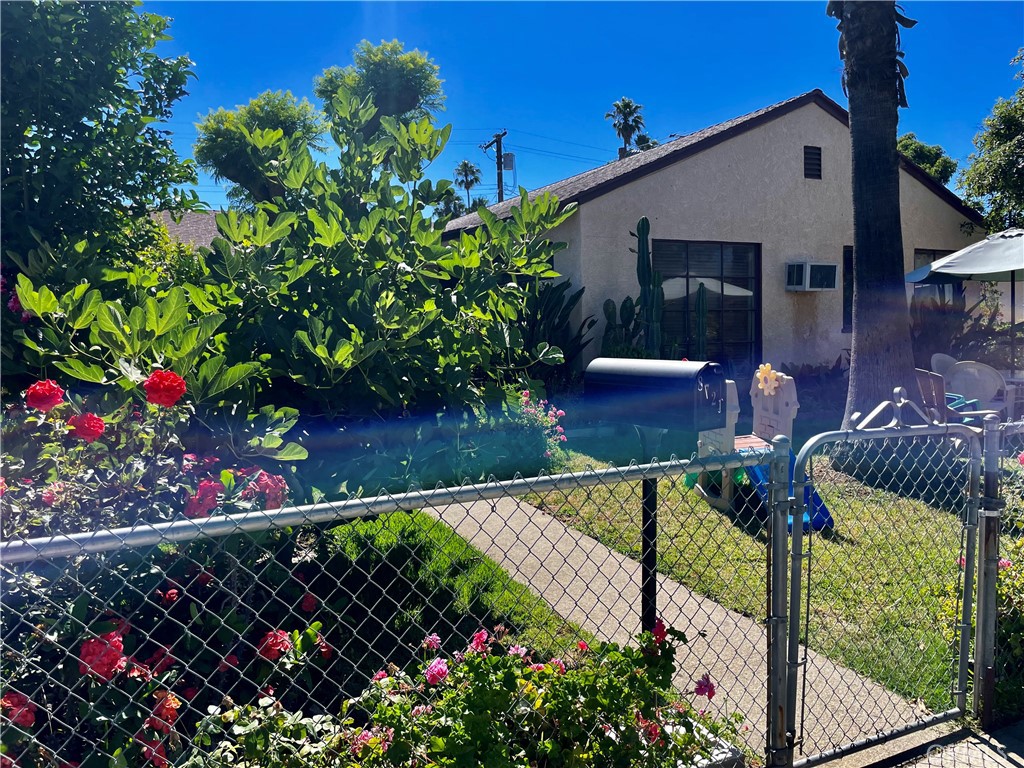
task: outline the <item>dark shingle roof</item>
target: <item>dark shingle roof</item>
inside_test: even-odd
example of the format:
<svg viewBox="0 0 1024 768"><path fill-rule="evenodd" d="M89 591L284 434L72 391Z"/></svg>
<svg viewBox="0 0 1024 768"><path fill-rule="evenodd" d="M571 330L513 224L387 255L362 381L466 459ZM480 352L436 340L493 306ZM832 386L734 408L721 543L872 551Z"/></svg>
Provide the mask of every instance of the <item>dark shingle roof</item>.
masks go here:
<svg viewBox="0 0 1024 768"><path fill-rule="evenodd" d="M557 197L562 204L585 202L668 166L811 103L816 104L848 126L848 112L818 89L727 121L717 124L648 150L529 192L530 199L544 193L549 193ZM982 224L981 216L919 167L901 156L901 166L974 223ZM475 212L450 221L446 227L446 234L476 227L482 223L480 216ZM514 197L487 208L501 219L508 216L512 207L518 204L520 198Z"/></svg>
<svg viewBox="0 0 1024 768"><path fill-rule="evenodd" d="M167 212L161 212L153 215L164 223L171 239L177 242L206 247L210 246L214 238L220 236L217 228L215 211L191 211L185 213L180 222L175 222Z"/></svg>

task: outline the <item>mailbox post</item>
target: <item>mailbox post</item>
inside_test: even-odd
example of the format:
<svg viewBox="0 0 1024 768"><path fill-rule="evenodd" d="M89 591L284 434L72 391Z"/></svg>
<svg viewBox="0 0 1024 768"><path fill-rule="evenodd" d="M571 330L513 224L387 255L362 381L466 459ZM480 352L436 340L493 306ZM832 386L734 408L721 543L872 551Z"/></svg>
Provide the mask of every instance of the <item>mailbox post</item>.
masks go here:
<svg viewBox="0 0 1024 768"><path fill-rule="evenodd" d="M726 423L726 381L724 371L718 363L706 362L597 358L590 363L584 374L584 400L591 413L601 420L635 425L646 448L645 432L652 428L658 430L674 429L695 432L724 427ZM641 628L651 632L657 619L657 516L657 478L644 478L641 482L642 513L641 530Z"/></svg>

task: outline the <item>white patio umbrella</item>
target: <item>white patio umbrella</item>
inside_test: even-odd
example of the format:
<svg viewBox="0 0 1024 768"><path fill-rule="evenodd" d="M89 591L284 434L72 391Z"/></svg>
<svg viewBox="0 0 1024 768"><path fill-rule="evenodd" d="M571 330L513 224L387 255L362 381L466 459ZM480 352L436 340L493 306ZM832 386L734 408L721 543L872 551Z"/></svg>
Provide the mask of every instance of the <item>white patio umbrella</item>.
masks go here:
<svg viewBox="0 0 1024 768"><path fill-rule="evenodd" d="M689 290L687 294L687 278L671 278L663 280L662 285L665 300L679 299L686 295L692 295L697 293L700 284L704 284L707 290L715 293L719 293L725 296L753 296L752 291L730 283L707 277L690 277L689 282Z"/></svg>
<svg viewBox="0 0 1024 768"><path fill-rule="evenodd" d="M1014 228L991 235L956 252L911 272L906 275L906 282L933 284L945 284L967 280L999 282L1011 282L1011 314L1010 325L1011 347L1011 376L1016 372L1016 281L1024 276L1024 229Z"/></svg>

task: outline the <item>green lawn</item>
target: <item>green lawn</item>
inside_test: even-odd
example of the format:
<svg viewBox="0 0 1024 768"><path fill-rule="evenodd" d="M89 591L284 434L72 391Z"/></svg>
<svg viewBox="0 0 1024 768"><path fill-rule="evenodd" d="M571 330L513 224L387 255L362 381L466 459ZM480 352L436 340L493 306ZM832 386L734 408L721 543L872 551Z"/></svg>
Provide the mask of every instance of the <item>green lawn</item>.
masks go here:
<svg viewBox="0 0 1024 768"><path fill-rule="evenodd" d="M952 615L956 606L949 592L958 579L961 530L953 496L943 494L948 484L937 480L937 466L925 467L895 493L876 488L829 468L825 460L815 463L819 491L835 518L835 533L804 538L811 543L809 646L912 700L921 699L935 711L950 707ZM659 571L731 609L762 621L765 615L766 537L755 515L718 512L711 507L680 478L659 482ZM640 498L637 483L616 483L564 494L550 494L530 499L559 519L627 555L640 558ZM576 471L608 463L577 452L570 455L569 468ZM894 484L895 476L880 476L876 482Z"/></svg>

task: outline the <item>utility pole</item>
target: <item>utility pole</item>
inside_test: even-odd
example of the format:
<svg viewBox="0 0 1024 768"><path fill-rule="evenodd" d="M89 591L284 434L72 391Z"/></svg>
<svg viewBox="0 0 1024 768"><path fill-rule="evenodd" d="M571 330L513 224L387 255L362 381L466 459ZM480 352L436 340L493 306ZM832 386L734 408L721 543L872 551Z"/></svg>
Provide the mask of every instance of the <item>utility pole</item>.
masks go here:
<svg viewBox="0 0 1024 768"><path fill-rule="evenodd" d="M502 140L507 134L507 130L502 130L501 132L494 134L494 139L481 147L485 151L495 145L497 156L496 164L497 170L498 202L503 202L503 161Z"/></svg>

